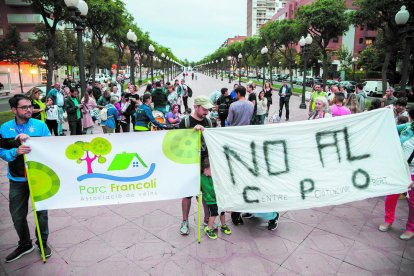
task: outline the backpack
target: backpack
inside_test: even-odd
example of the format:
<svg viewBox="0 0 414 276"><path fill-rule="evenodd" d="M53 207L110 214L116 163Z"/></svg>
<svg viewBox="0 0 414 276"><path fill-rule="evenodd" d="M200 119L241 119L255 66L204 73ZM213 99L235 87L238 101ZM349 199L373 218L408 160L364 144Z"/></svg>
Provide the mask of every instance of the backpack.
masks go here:
<svg viewBox="0 0 414 276"><path fill-rule="evenodd" d="M190 97L191 98L193 94L193 93L192 89L188 86L187 87L187 91L188 97Z"/></svg>
<svg viewBox="0 0 414 276"><path fill-rule="evenodd" d="M191 115L187 115L183 117L185 128L190 128L190 120L189 116ZM210 118L206 117L207 123L208 121L209 128L212 128L213 126L211 121Z"/></svg>
<svg viewBox="0 0 414 276"><path fill-rule="evenodd" d="M99 115L99 119L102 121L106 121L108 118L108 113L107 115L108 109L106 107L106 106L100 110Z"/></svg>
<svg viewBox="0 0 414 276"><path fill-rule="evenodd" d="M219 115L227 115L229 110L229 106L226 102L227 98L225 97L221 97L220 101L220 105L218 107L218 111Z"/></svg>

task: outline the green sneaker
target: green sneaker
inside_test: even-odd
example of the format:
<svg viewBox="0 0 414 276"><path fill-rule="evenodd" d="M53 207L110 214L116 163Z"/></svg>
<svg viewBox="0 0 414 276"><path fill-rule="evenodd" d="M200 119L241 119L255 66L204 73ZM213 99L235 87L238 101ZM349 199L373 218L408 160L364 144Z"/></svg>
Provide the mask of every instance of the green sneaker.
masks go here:
<svg viewBox="0 0 414 276"><path fill-rule="evenodd" d="M221 230L224 234L229 235L232 233L229 227L225 224L221 226Z"/></svg>
<svg viewBox="0 0 414 276"><path fill-rule="evenodd" d="M204 231L209 238L212 239L217 239L217 235L211 228L210 230L208 226L207 225L204 229Z"/></svg>

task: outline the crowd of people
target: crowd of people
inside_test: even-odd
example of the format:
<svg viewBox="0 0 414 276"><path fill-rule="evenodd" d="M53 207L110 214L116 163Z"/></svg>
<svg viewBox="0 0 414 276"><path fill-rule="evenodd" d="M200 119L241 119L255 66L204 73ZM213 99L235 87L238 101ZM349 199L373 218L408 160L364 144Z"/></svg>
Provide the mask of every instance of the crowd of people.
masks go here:
<svg viewBox="0 0 414 276"><path fill-rule="evenodd" d="M158 81L148 84L143 94L139 96L137 87L133 84L129 83L124 87L120 78L109 86L98 83L89 86L81 99L77 88L71 85L63 87L58 83L48 92L45 101L40 100L40 90L35 89L30 97L19 94L12 97L9 102L12 111L15 115L15 119L5 123L0 128L1 140L0 157L8 162L9 167L8 176L10 184L10 211L19 240L18 247L6 257L6 262L11 262L34 250L31 240L27 222L29 190L24 168L23 154L30 153L30 147L23 143L31 136L64 135L64 120L68 122L70 135L92 134L98 121L104 133L125 132L135 131L148 131L152 129L163 129L171 127L193 129L199 131L213 127L230 127L250 125L263 125L267 119L274 123L280 122L284 110L286 122L290 119L289 101L292 95L292 90L285 80L280 88L275 90L269 82L256 94L257 87L252 82L243 87L235 84L231 92L226 88L215 91L209 96L195 96L192 110L188 105L188 100L192 95L191 88L184 83L189 74L184 74L182 80L176 79L173 83ZM356 91L348 91L343 87L331 86L324 89L318 84L313 87L309 105L309 120L321 119L358 113L384 107L393 109L401 144L409 164L414 160L414 109L406 110L407 98L394 98L391 88L387 90L383 99L372 100L370 107L366 110L366 96L361 84L356 85ZM218 227L215 223L216 217L220 218L220 231L229 236L232 232L225 219L225 210L219 210L216 199L207 148L202 139L201 154L201 184L203 196L204 220L204 231L209 238L216 239ZM276 211L265 213L247 213L231 212L231 218L233 225L242 225L245 218L258 217L268 221L267 230L277 230L279 215ZM379 226L379 231L389 231L395 219L395 210L398 198L402 195L389 195L385 202L385 222ZM409 212L406 230L400 237L403 241L414 237L414 191L410 185L408 193ZM37 212L46 258L52 254L47 242L49 233L47 211ZM188 235L190 230L188 221L192 197L182 198L182 221L179 232L183 235ZM268 113L276 95L279 101L279 108L273 116ZM414 163L411 167L412 178L414 182ZM197 79L193 72L192 79ZM158 120L157 112L162 120Z"/></svg>

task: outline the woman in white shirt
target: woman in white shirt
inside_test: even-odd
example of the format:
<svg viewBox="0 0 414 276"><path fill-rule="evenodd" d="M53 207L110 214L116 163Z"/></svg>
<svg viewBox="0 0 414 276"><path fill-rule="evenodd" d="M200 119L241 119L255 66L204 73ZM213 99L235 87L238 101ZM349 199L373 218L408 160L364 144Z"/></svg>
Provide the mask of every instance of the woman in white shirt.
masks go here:
<svg viewBox="0 0 414 276"><path fill-rule="evenodd" d="M263 90L259 93L258 98L257 105L256 118L256 122L257 122L262 125L264 124L265 116L267 112L267 105L268 101L266 97L265 96L265 91Z"/></svg>

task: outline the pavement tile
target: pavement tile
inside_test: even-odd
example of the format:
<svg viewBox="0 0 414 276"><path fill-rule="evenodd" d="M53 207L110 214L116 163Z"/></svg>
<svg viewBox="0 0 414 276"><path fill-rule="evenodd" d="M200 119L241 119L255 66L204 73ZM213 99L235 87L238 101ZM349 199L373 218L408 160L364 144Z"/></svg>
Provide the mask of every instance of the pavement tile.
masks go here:
<svg viewBox="0 0 414 276"><path fill-rule="evenodd" d="M365 219L365 224L364 226L370 227L377 230L380 224L384 223L384 210L382 213L374 212L372 212L370 216ZM402 232L405 230L406 220L397 217L395 220L391 229L396 231L400 231ZM384 205L383 201L381 204Z"/></svg>
<svg viewBox="0 0 414 276"><path fill-rule="evenodd" d="M366 211L372 212L373 210L376 206L380 199L381 198L376 197L374 198L370 198L363 200L356 201L345 204L343 205L348 206L362 209Z"/></svg>
<svg viewBox="0 0 414 276"><path fill-rule="evenodd" d="M96 206L94 207L87 207L77 208L65 209L66 212L75 219L79 222L89 219L96 216L100 216L102 215L111 212L104 206Z"/></svg>
<svg viewBox="0 0 414 276"><path fill-rule="evenodd" d="M152 275L190 275L202 275L217 276L222 274L212 268L208 265L201 262L195 259L191 256L184 253L179 253L167 258L166 258L160 263L151 268L148 272Z"/></svg>
<svg viewBox="0 0 414 276"><path fill-rule="evenodd" d="M317 228L335 234L354 240L356 236L358 236L360 231L362 228L365 222L364 220L357 220L355 219L351 220L339 217L333 215L327 214L318 225Z"/></svg>
<svg viewBox="0 0 414 276"><path fill-rule="evenodd" d="M339 276L356 276L354 275L363 276L367 276L374 275L373 273L356 266L353 265L346 262L343 262L341 265L337 274Z"/></svg>
<svg viewBox="0 0 414 276"><path fill-rule="evenodd" d="M361 220L365 221L371 214L371 210L367 210L347 205L338 205L333 208L328 214L333 215L342 218L353 220Z"/></svg>
<svg viewBox="0 0 414 276"><path fill-rule="evenodd" d="M8 223L6 228L4 224L1 230L0 228L0 254L3 255L3 254L7 255L11 252L7 253L2 253L2 251L7 251L12 250L17 247L18 241L18 236L15 229L14 228L13 224Z"/></svg>
<svg viewBox="0 0 414 276"><path fill-rule="evenodd" d="M160 210L156 210L152 212L142 216L132 221L136 224L142 228L153 234L155 234L170 226L175 226L179 232L179 229L181 221L179 220L175 217Z"/></svg>
<svg viewBox="0 0 414 276"><path fill-rule="evenodd" d="M72 265L72 274L79 276L93 276L97 275L102 276L107 276L120 275L124 276L143 275L151 275L136 264L120 254L114 254L102 260L87 266L78 266Z"/></svg>
<svg viewBox="0 0 414 276"><path fill-rule="evenodd" d="M412 261L414 261L414 239L410 239L412 240L406 241L407 245L403 254L403 258L408 259Z"/></svg>
<svg viewBox="0 0 414 276"><path fill-rule="evenodd" d="M125 256L132 261L147 271L153 267L167 258L177 253L179 251L170 244L155 237L149 237L130 247L123 250L119 251L119 253Z"/></svg>
<svg viewBox="0 0 414 276"><path fill-rule="evenodd" d="M272 231L271 233L281 237L287 239L296 243L301 243L311 232L314 228L314 227L289 219L282 217L283 218L279 219L279 223L278 227L276 231Z"/></svg>
<svg viewBox="0 0 414 276"><path fill-rule="evenodd" d="M398 238L401 232L393 229L388 232L382 232L377 229L372 228L365 226L361 229L360 235L356 236L356 240L367 245L381 249L388 252L393 253L399 256L403 256L404 251L407 245L407 241L404 241Z"/></svg>
<svg viewBox="0 0 414 276"><path fill-rule="evenodd" d="M19 276L28 276L26 275L34 276L57 275L70 275L70 271L71 269L69 265L62 259L53 255L49 258L48 258L46 264L41 260L38 261L29 266L19 269L12 273L12 275Z"/></svg>
<svg viewBox="0 0 414 276"><path fill-rule="evenodd" d="M269 261L265 259L258 256L242 256L234 255L228 259L219 266L214 269L225 275L270 275L274 274L279 267L279 265Z"/></svg>
<svg viewBox="0 0 414 276"><path fill-rule="evenodd" d="M109 231L114 228L122 225L128 222L129 221L119 215L111 212L90 218L84 221L80 222L80 224L84 226L96 235L99 235L108 231Z"/></svg>
<svg viewBox="0 0 414 276"><path fill-rule="evenodd" d="M306 247L307 246L300 245L296 250L281 266L302 275L335 275L341 265L342 261L332 257Z"/></svg>
<svg viewBox="0 0 414 276"><path fill-rule="evenodd" d="M61 251L77 245L85 241L90 239L96 235L91 232L83 226L70 226L55 232L49 236L48 240L48 244L52 247L59 252Z"/></svg>
<svg viewBox="0 0 414 276"><path fill-rule="evenodd" d="M406 259L403 258L401 263L400 265L400 269L398 275L405 276L412 276L414 271L414 261L413 261Z"/></svg>
<svg viewBox="0 0 414 276"><path fill-rule="evenodd" d="M132 203L128 204L113 205L111 211L129 220L133 220L140 217L141 216L153 211L154 210L152 210L146 206L146 203Z"/></svg>
<svg viewBox="0 0 414 276"><path fill-rule="evenodd" d="M117 253L115 249L110 246L104 241L98 238L93 238L95 239L88 240L72 247L61 251L59 254L72 268L77 267L87 267L97 263L108 258L108 257Z"/></svg>
<svg viewBox="0 0 414 276"><path fill-rule="evenodd" d="M154 234L155 236L164 241L170 244L175 248L180 249L186 247L190 244L195 242L197 239L197 226L195 225L189 224L189 234L187 235L181 235L180 230L180 223L177 219L177 223L169 225L164 228L160 231ZM201 224L201 235L203 236L204 234L203 227Z"/></svg>
<svg viewBox="0 0 414 276"><path fill-rule="evenodd" d="M307 210L300 210L290 211L285 214L284 217L313 227L317 226L323 219L328 214L310 209L305 209Z"/></svg>
<svg viewBox="0 0 414 276"><path fill-rule="evenodd" d="M99 237L108 244L119 251L127 248L137 244L142 240L146 238L151 236L151 234L137 226L136 224L130 222L110 230L105 233L100 235Z"/></svg>
<svg viewBox="0 0 414 276"><path fill-rule="evenodd" d="M281 266L273 275L276 276L293 276L300 275Z"/></svg>
<svg viewBox="0 0 414 276"><path fill-rule="evenodd" d="M14 271L27 267L32 267L35 263L39 262L43 263L41 258L40 251L36 248L30 253L21 257L21 258L15 261L10 263L6 263L4 262L4 258L16 248L14 248L9 252L4 252L4 255L1 256L0 265L3 266L4 270L5 270L6 274L13 275ZM56 257L52 255L48 260L53 260L51 259Z"/></svg>
<svg viewBox="0 0 414 276"><path fill-rule="evenodd" d="M302 245L303 245L316 251L323 253L340 260L344 260L348 252L354 243L354 241L319 229L314 229L307 238L303 241Z"/></svg>
<svg viewBox="0 0 414 276"><path fill-rule="evenodd" d="M345 259L346 262L374 273L383 274L394 275L398 273L400 263L402 258L396 254L385 251L359 242L355 242Z"/></svg>

